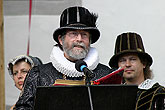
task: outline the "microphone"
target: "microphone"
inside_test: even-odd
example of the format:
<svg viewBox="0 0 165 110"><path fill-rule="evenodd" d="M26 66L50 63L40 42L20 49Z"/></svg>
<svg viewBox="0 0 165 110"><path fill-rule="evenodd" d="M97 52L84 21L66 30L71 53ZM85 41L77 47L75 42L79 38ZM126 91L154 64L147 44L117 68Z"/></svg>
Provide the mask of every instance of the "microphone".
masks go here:
<svg viewBox="0 0 165 110"><path fill-rule="evenodd" d="M93 72L88 69L87 66L86 62L85 62L82 60L78 60L77 62L76 60L75 66L76 70L80 72L84 72L87 78L93 78L94 76Z"/></svg>
<svg viewBox="0 0 165 110"><path fill-rule="evenodd" d="M86 61L85 63L83 60L79 60L75 62L75 66L76 70L80 72L84 72L84 73L86 77L85 81L88 89L89 98L90 102L91 110L93 110L93 105L91 95L90 87L91 83L89 79L89 78L93 78L94 77L94 73L93 75L92 71L90 71L87 67Z"/></svg>

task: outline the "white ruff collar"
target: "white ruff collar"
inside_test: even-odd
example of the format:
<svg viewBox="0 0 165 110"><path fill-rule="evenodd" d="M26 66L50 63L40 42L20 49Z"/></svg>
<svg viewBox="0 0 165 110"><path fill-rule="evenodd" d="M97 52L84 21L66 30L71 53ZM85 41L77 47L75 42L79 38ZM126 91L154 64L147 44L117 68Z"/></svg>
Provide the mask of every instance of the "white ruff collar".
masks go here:
<svg viewBox="0 0 165 110"><path fill-rule="evenodd" d="M141 83L138 87L140 89L145 89L146 90L152 88L152 87L156 82L150 79L146 79L145 81Z"/></svg>
<svg viewBox="0 0 165 110"><path fill-rule="evenodd" d="M67 76L72 77L79 77L84 75L84 73L82 72L78 72L75 68L75 63L72 62L68 60L64 57L64 53L63 52L60 48L55 46L52 51L50 57L50 59L54 67L60 72ZM87 63L89 69L92 70L94 70L97 66L99 63L99 58L97 50L95 48L91 47L88 54L87 53L87 57L83 60Z"/></svg>

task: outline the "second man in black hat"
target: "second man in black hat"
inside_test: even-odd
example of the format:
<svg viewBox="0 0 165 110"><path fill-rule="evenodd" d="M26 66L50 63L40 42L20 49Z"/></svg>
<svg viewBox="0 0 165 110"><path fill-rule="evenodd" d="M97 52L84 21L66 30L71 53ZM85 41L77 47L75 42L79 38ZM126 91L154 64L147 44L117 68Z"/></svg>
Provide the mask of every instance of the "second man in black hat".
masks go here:
<svg viewBox="0 0 165 110"><path fill-rule="evenodd" d="M125 32L127 33L123 33L117 36L114 54L111 58L109 62L109 65L113 68L117 68L119 67L124 68L123 77L125 81L125 83L123 84L130 85L138 85L138 89L136 106L135 110L165 110L165 88L159 84L159 83L152 80L152 72L150 68L150 65L151 67L153 61L151 56L147 53L145 51L142 40L141 36L139 34L132 32Z"/></svg>

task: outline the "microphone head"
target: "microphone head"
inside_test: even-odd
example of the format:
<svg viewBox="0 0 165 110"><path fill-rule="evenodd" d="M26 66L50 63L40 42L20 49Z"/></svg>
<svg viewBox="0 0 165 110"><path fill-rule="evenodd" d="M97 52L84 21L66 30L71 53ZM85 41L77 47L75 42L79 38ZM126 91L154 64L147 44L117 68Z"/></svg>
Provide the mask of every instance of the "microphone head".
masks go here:
<svg viewBox="0 0 165 110"><path fill-rule="evenodd" d="M80 72L82 72L81 67L82 66L86 66L87 67L86 61L85 63L83 60L78 60L77 62L76 60L75 66L76 70Z"/></svg>

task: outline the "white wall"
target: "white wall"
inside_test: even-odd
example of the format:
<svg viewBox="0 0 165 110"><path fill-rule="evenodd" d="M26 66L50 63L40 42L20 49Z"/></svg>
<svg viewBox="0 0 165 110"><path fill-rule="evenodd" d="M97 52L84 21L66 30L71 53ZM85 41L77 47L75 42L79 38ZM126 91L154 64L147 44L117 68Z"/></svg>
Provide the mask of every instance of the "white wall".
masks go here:
<svg viewBox="0 0 165 110"><path fill-rule="evenodd" d="M97 2L94 0L83 0L83 2L84 6L95 12L98 12L99 17L98 22L98 26L101 32L101 39L97 42L95 46L98 48L100 55L101 61L106 64L108 64L110 57L113 55L116 36L122 33L123 32L129 32L127 31L135 32L139 33L142 37L146 52L150 54L153 58L154 61L152 66L151 67L154 73L154 79L155 81L159 81L160 83L161 84L165 86L165 81L163 77L164 75L164 67L163 63L165 58L165 48L164 50L165 44L164 42L165 38L165 31L164 33L165 25L165 15L164 11L165 9L164 5L165 1L163 0L117 0L119 1L113 0L103 0L99 2Z"/></svg>
<svg viewBox="0 0 165 110"><path fill-rule="evenodd" d="M113 0L83 0L83 5L93 12L97 12L99 16L98 23L98 27L101 32L101 37L98 42L93 45L98 49L100 56L100 61L108 66L109 59L113 55L116 36L121 33L130 31L139 33L142 37L146 51L152 56L154 61L152 67L155 75L154 80L165 86L165 81L163 77L164 71L164 67L163 62L165 58L165 51L164 47L165 47L164 39L165 33L164 34L165 25L164 21L165 17L165 12L164 14L165 6L164 8L165 0L117 0L119 1ZM31 55L40 57L44 63L49 62L49 56L52 48L55 43L53 40L52 34L55 29L59 27L59 16L36 16L32 16L31 34L31 38L30 53ZM28 33L28 16L4 16L4 27L5 49L5 66L9 60L14 57L21 54L26 54ZM19 92L14 86L13 82L8 73L7 69L5 68L6 97L6 104L11 105L15 103L18 97Z"/></svg>

